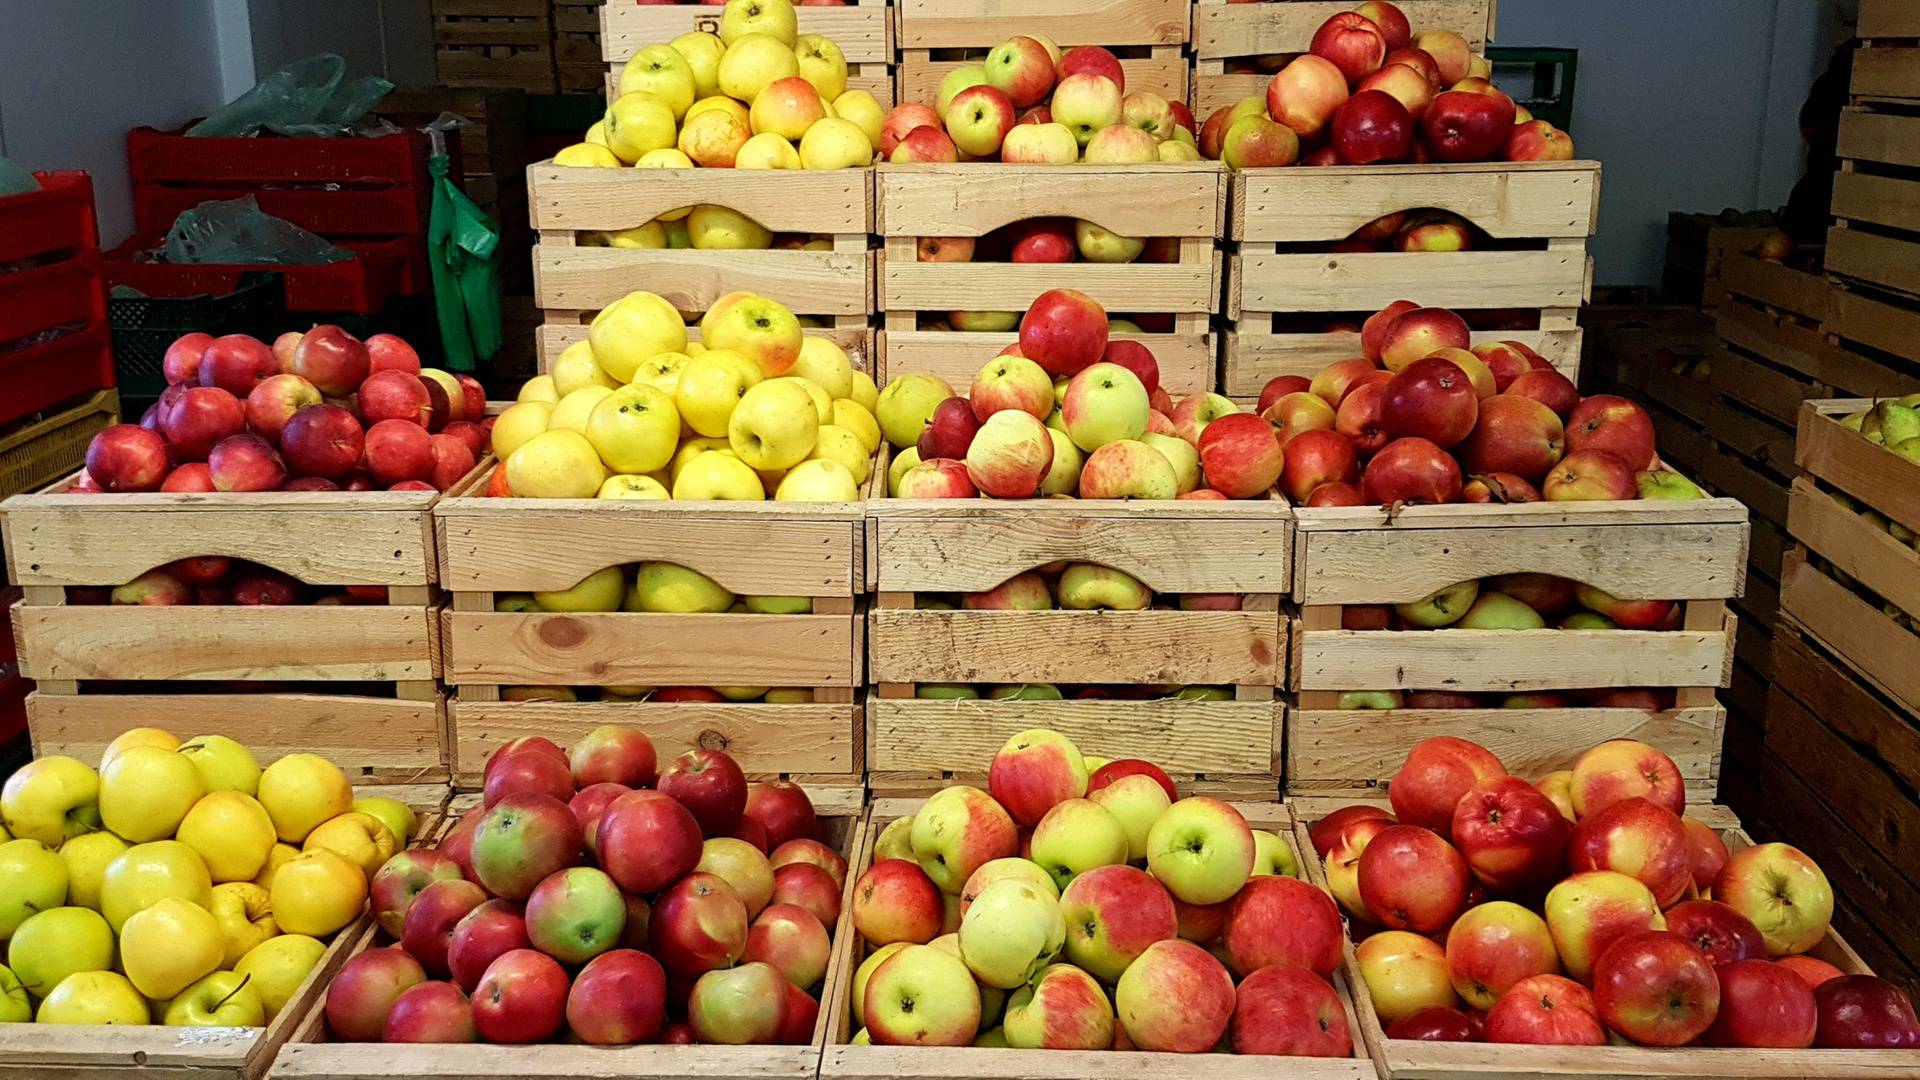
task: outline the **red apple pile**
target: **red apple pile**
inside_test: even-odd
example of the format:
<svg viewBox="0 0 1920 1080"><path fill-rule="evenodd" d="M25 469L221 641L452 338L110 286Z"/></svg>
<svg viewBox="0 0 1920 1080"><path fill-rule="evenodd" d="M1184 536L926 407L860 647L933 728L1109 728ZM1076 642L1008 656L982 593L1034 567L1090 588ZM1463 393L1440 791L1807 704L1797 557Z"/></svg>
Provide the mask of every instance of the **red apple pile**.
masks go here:
<svg viewBox="0 0 1920 1080"><path fill-rule="evenodd" d="M1382 216L1357 230L1346 239L1331 246L1333 252L1453 252L1473 250L1485 242L1484 234L1467 219L1447 211L1432 208L1397 212Z"/></svg>
<svg viewBox="0 0 1920 1080"><path fill-rule="evenodd" d="M959 67L943 78L935 104L907 103L896 106L884 118L878 150L892 163L945 163L982 160L1035 164L1140 164L1200 160L1194 118L1186 105L1143 90L1128 92L1122 63L1107 49L1093 45L1062 50L1044 35L1013 36L990 51L983 62Z"/></svg>
<svg viewBox="0 0 1920 1080"><path fill-rule="evenodd" d="M1404 12L1386 0L1371 0L1354 11L1333 14L1314 34L1309 52L1294 59L1272 77L1264 97L1250 97L1215 111L1199 130L1200 153L1238 168L1310 165L1569 160L1574 153L1571 138L1547 121L1537 120L1489 81L1491 66L1456 32L1431 29L1413 33Z"/></svg>
<svg viewBox="0 0 1920 1080"><path fill-rule="evenodd" d="M842 855L821 842L813 805L800 787L783 781L748 782L726 753L691 750L657 773L654 746L637 728L607 725L588 734L568 752L538 736L509 742L486 761L483 804L466 814L436 848L400 852L371 881L371 900L377 921L394 945L373 948L348 960L326 990L325 1009L330 1036L344 1041L533 1043L566 1038L594 1045L653 1043L806 1044L812 1037L847 869Z"/></svg>
<svg viewBox="0 0 1920 1080"><path fill-rule="evenodd" d="M1472 346L1467 322L1450 310L1397 301L1366 320L1361 333L1362 357L1332 363L1313 377L1279 376L1262 389L1261 415L1278 427L1284 462L1279 488L1296 502L1311 507L1416 504L1705 498L1703 490L1659 462L1651 419L1639 404L1615 395L1582 396L1570 380L1522 342L1501 341Z"/></svg>
<svg viewBox="0 0 1920 1080"><path fill-rule="evenodd" d="M1821 867L1793 846L1770 842L1731 852L1716 831L1685 814L1685 783L1670 757L1643 743L1616 739L1588 749L1571 768L1531 782L1509 774L1497 756L1469 740L1436 736L1414 746L1389 787L1392 811L1376 805L1351 805L1314 824L1309 832L1337 901L1356 927L1374 929L1354 950L1366 988L1390 1039L1602 1046L1616 1038L1640 1045L1800 1049L1920 1046L1920 1027L1906 994L1884 979L1851 975L1808 953L1825 941L1835 898Z"/></svg>
<svg viewBox="0 0 1920 1080"><path fill-rule="evenodd" d="M849 1005L856 1044L1068 1050L1130 1050L1202 1054L1225 1048L1243 1054L1348 1057L1354 1048L1344 1009L1329 979L1340 959L1342 930L1337 909L1324 891L1298 878L1295 854L1283 836L1253 829L1233 806L1209 797L1180 798L1167 774L1148 761L1088 759L1060 733L1035 728L1012 736L991 761L986 791L959 785L936 793L913 815L888 822L874 843L874 861L854 884L851 914L865 954L852 979Z"/></svg>
<svg viewBox="0 0 1920 1080"><path fill-rule="evenodd" d="M86 468L71 491L187 493L362 490L445 491L473 468L488 443L484 390L474 377L421 368L418 354L402 339L385 333L362 342L335 325L319 325L305 332L288 331L270 346L248 335L185 334L169 347L162 364L168 387L137 424L119 424L96 435L86 451Z"/></svg>
<svg viewBox="0 0 1920 1080"><path fill-rule="evenodd" d="M915 372L889 381L876 403L881 428L897 450L889 466L889 493L897 498L1022 498L1075 496L1087 499L1248 499L1268 497L1282 468L1281 445L1270 424L1216 393L1193 393L1176 404L1163 386L1152 350L1136 340L1111 337L1107 313L1093 298L1075 289L1052 289L1040 295L1019 322L1019 339L986 363L963 398L940 376Z"/></svg>
<svg viewBox="0 0 1920 1080"><path fill-rule="evenodd" d="M1090 220L1062 218L1033 218L1006 225L980 237L921 237L916 243L916 259L921 262L1009 262L1027 264L1056 264L1080 262L1115 264L1134 263L1170 264L1179 261L1179 239L1170 237L1137 238L1118 235ZM976 332L1002 332L1014 329L1020 317L1016 312L955 312L949 314L946 321L951 329Z"/></svg>
<svg viewBox="0 0 1920 1080"><path fill-rule="evenodd" d="M140 606L225 605L276 606L310 604L317 606L386 604L389 594L385 585L310 586L289 575L269 567L225 556L199 556L180 559L142 574L115 588L69 587L68 602L77 606L105 604Z"/></svg>

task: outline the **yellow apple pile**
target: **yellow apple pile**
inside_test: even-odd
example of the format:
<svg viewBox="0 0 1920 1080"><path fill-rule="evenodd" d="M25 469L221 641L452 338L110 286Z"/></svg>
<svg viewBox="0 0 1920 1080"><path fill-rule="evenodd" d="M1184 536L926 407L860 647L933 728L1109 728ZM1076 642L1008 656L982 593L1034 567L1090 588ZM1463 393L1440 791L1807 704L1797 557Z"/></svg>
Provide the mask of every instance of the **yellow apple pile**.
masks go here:
<svg viewBox="0 0 1920 1080"><path fill-rule="evenodd" d="M881 136L883 109L867 91L846 89L847 65L839 46L821 35L797 33L796 13L790 0L729 0L721 16L717 34L698 31L640 49L622 70L617 98L579 144L565 148L553 159L559 165L595 167L793 169L829 170L869 165ZM685 207L647 224L657 233L688 239Z"/></svg>
<svg viewBox="0 0 1920 1080"><path fill-rule="evenodd" d="M365 910L370 876L414 831L412 810L386 797L357 799L340 768L314 754L289 754L262 769L248 748L222 735L180 739L158 728L134 728L108 745L98 771L70 756L48 756L25 765L0 789L0 940L6 941L6 966L0 966L0 1022L193 1026L262 1026L284 1007L326 950L323 939L352 923Z"/></svg>
<svg viewBox="0 0 1920 1080"><path fill-rule="evenodd" d="M569 346L546 373L528 381L491 430L492 453L500 460L486 494L539 498L602 498L844 502L858 499L882 435L873 412L879 395L873 381L831 340L805 335L791 310L765 297L739 291L720 298L699 321L701 341L689 341L684 318L664 297L635 291L602 311L593 319L587 340Z"/></svg>

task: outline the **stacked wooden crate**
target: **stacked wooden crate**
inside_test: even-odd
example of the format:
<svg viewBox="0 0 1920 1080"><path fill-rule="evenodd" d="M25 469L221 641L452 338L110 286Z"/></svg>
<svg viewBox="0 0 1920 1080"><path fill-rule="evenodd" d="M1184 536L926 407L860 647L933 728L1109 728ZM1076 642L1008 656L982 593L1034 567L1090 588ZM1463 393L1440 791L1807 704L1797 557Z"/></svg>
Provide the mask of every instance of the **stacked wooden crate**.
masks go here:
<svg viewBox="0 0 1920 1080"><path fill-rule="evenodd" d="M1766 211L1738 211L1729 209L1718 215L1677 211L1669 213L1662 290L1666 301L1694 305L1710 310L1717 307L1724 296L1720 284L1722 262L1727 254L1748 251L1777 230L1777 219Z"/></svg>
<svg viewBox="0 0 1920 1080"><path fill-rule="evenodd" d="M599 93L604 82L601 38L601 0L552 0L553 36L557 86L560 93ZM618 4L609 6L638 6Z"/></svg>
<svg viewBox="0 0 1920 1080"><path fill-rule="evenodd" d="M534 94L553 94L557 87L554 47L554 22L552 0L431 0L436 77L441 85L452 87L517 88Z"/></svg>
<svg viewBox="0 0 1920 1080"><path fill-rule="evenodd" d="M841 50L848 68L847 88L867 90L886 109L895 101L893 9L886 0L856 0L839 6L800 6L796 10L798 33L825 36ZM641 47L667 43L688 32L718 33L722 8L685 2L641 4L611 2L600 8L599 40L602 71L609 96L616 95L621 68ZM931 91L924 98L900 99L932 101Z"/></svg>

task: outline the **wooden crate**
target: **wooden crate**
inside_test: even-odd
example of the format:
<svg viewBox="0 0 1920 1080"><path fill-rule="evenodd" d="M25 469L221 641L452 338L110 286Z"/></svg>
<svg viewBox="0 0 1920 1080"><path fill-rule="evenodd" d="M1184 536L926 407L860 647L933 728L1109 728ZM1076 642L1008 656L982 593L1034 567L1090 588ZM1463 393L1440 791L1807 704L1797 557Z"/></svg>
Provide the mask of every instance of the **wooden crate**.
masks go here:
<svg viewBox="0 0 1920 1080"><path fill-rule="evenodd" d="M703 312L726 293L743 290L761 293L826 326L856 336L865 331L872 306L873 261L866 244L871 227L872 170L772 171L701 169L605 169L557 166L546 160L528 168L532 220L540 241L534 251L535 299L545 313L540 352L548 360L580 333L598 311L636 289L658 293L684 312ZM774 232L829 236L834 250L640 250L581 246L585 234L635 227L672 210L702 204L723 205L748 216Z"/></svg>
<svg viewBox="0 0 1920 1080"><path fill-rule="evenodd" d="M934 1048L852 1045L851 981L865 950L857 935L849 934L834 943L838 978L821 1017L832 1024L818 1073L822 1080L1069 1080L1088 1077L1182 1077L1200 1073L1226 1080L1269 1080L1279 1074L1291 1080L1372 1080L1376 1075L1366 1053L1353 1007L1354 976L1336 971L1331 981L1346 1008L1354 1046L1354 1056L1343 1058L1283 1058L1214 1054L1203 1058L1135 1051L1016 1050L1003 1048ZM850 880L872 865L874 844L886 823L916 813L923 799L875 799L862 850L849 869ZM1236 806L1255 828L1273 830L1297 850L1301 847L1289 808L1279 803L1241 803ZM1303 866L1311 847L1300 853Z"/></svg>
<svg viewBox="0 0 1920 1080"><path fill-rule="evenodd" d="M1577 377L1580 352L1579 308L1591 292L1591 264L1585 248L1597 220L1600 165L1591 161L1527 164L1401 165L1312 169L1253 169L1234 172L1227 237L1235 243L1229 254L1226 313L1231 323L1224 349L1224 390L1231 397L1257 396L1266 381L1283 374L1311 375L1329 363L1359 354L1358 333L1301 333L1283 329L1306 317L1355 322L1401 299L1459 310L1473 322L1476 312L1531 312L1537 330L1478 332L1475 341L1513 339L1533 346L1570 377ZM1431 206L1464 216L1503 247L1450 253L1371 252L1331 254L1324 250L1378 217Z"/></svg>
<svg viewBox="0 0 1920 1080"><path fill-rule="evenodd" d="M322 1009L325 989L375 922L369 911L335 934L317 963L278 1014L263 1027L182 1028L159 1025L84 1025L62 1026L19 1023L0 1025L0 1075L28 1080L88 1080L105 1077L142 1077L154 1080L259 1080L267 1075L281 1047L293 1037L309 1012ZM435 835L446 826L442 816L447 796L445 785L356 789L356 795L379 794L400 799L418 815L417 838Z"/></svg>
<svg viewBox="0 0 1920 1080"><path fill-rule="evenodd" d="M442 630L455 783L477 788L487 754L517 736L541 733L564 745L602 723L632 723L648 731L667 755L698 746L728 749L750 774L792 774L813 783L858 788L862 775L861 710L855 691L863 684L864 537L862 504L506 499L481 496L491 462L470 485L455 490L435 510L442 583L452 596ZM602 568L647 560L675 562L708 575L738 594L811 597L811 614L521 613L495 611L495 595L567 588ZM501 686L726 686L808 688L809 704L500 701Z"/></svg>
<svg viewBox="0 0 1920 1080"><path fill-rule="evenodd" d="M1264 96L1271 72L1228 70L1238 61L1307 52L1314 33L1330 16L1356 7L1341 0L1275 0L1259 5L1229 0L1196 0L1192 8L1193 112L1202 121L1218 107L1229 106L1247 96ZM1398 5L1405 13L1414 29L1449 29L1461 34L1475 53L1482 53L1494 36L1496 0L1402 0Z"/></svg>
<svg viewBox="0 0 1920 1080"><path fill-rule="evenodd" d="M1634 364L1650 357L1657 362L1669 357L1691 360L1709 355L1717 341L1711 319L1696 306L1656 303L1647 290L1635 290L1639 295L1595 295L1595 301L1582 309L1578 319L1582 331L1580 369L1584 385L1596 388L1629 386L1634 376Z"/></svg>
<svg viewBox="0 0 1920 1080"><path fill-rule="evenodd" d="M1662 291L1668 301L1696 305L1711 311L1725 298L1720 282L1722 260L1728 253L1748 251L1776 230L1773 225L1761 226L1722 225L1716 215L1675 211L1669 214Z"/></svg>
<svg viewBox="0 0 1920 1080"><path fill-rule="evenodd" d="M833 929L836 945L821 987L822 1007L810 1043L803 1046L694 1046L642 1045L611 1047L553 1043L530 1046L475 1044L455 1046L339 1042L329 1041L322 999L302 1010L272 1072L274 1080L370 1080L375 1077L416 1076L425 1080L472 1080L479 1077L513 1077L546 1080L602 1080L614 1076L639 1080L697 1077L701 1080L808 1080L816 1075L821 1051L833 1029L826 1003L837 984L852 973L839 970L847 958L837 943L857 937L852 924L852 890L857 878L851 871L844 882L840 919ZM809 789L824 830L823 838L851 862L865 846L864 800L856 792L827 789ZM354 935L347 957L380 945L385 937L370 924Z"/></svg>
<svg viewBox="0 0 1920 1080"><path fill-rule="evenodd" d="M1167 331L1138 335L1157 357L1163 386L1176 396L1215 387L1215 343L1209 319L1220 307L1220 257L1214 246L1226 204L1227 170L1216 162L1139 166L978 164L881 166L877 169L875 228L882 240L876 309L885 314L880 380L916 371L937 373L957 387L969 385L983 364L1018 335L917 329L921 313L943 314L960 302L971 310L1024 311L1038 295L1052 288L1074 288L1090 294L1115 318L1143 315L1171 321ZM1030 218L1086 216L1122 236L1179 238L1177 262L1118 264L919 263L914 245L920 237L983 236L1003 226Z"/></svg>
<svg viewBox="0 0 1920 1080"><path fill-rule="evenodd" d="M893 11L886 0L858 0L846 7L796 7L799 33L824 35L840 48L848 67L847 88L868 90L885 109L894 103ZM721 11L711 6L687 3L652 4L609 3L599 8L599 39L609 90L615 90L622 67L640 49L651 44L662 44L691 31L717 33Z"/></svg>
<svg viewBox="0 0 1920 1080"><path fill-rule="evenodd" d="M1290 520L1283 500L1241 502L1133 502L1065 499L1018 502L874 499L868 505L875 608L869 616L870 678L877 687L869 703L867 763L874 792L927 794L955 777L980 778L986 762L1010 735L1030 727L1049 727L1106 756L1151 758L1180 780L1213 792L1268 799L1276 797L1282 721L1275 699L1286 645L1279 601L1289 582ZM1089 561L1131 573L1159 593L1240 593L1247 597L1240 611L999 611L915 609L923 594L978 592L994 588L1012 575L1059 561ZM1232 686L1234 701L1142 700L995 701L918 699L917 683L1031 683Z"/></svg>
<svg viewBox="0 0 1920 1080"><path fill-rule="evenodd" d="M1909 0L1860 0L1856 34L1859 41L1854 54L1850 91L1856 102L1870 103L1881 102L1911 103L1920 100L1920 13Z"/></svg>
<svg viewBox="0 0 1920 1080"><path fill-rule="evenodd" d="M1544 771L1567 767L1582 750L1607 737L1635 737L1667 749L1701 797L1711 797L1718 774L1720 736L1725 720L1714 691L1729 684L1737 622L1725 603L1742 592L1747 550L1747 511L1730 498L1698 501L1406 507L1390 514L1380 508L1296 509L1295 597L1301 614L1292 631L1287 790L1292 795L1363 789L1391 771L1409 744L1426 735L1452 734L1485 742L1504 757ZM1522 572L1547 573L1594 585L1618 597L1683 601L1682 629L1671 631L1342 630L1344 606L1410 603L1463 580ZM1674 687L1675 708L1657 713L1628 709L1340 710L1341 692L1382 690L1508 693L1631 687Z"/></svg>
<svg viewBox="0 0 1920 1080"><path fill-rule="evenodd" d="M1018 34L1045 35L1063 50L1082 45L1099 45L1113 50L1120 59L1128 90L1147 90L1173 101L1188 101L1188 64L1182 48L1189 34L1188 0L897 0L897 101L934 103L941 80L956 67L979 63L989 49Z"/></svg>
<svg viewBox="0 0 1920 1080"><path fill-rule="evenodd" d="M431 0L432 30L436 76L441 86L518 89L531 93L552 94L557 88L552 20L549 0Z"/></svg>
<svg viewBox="0 0 1920 1080"><path fill-rule="evenodd" d="M1828 234L1827 271L1841 279L1909 298L1920 295L1920 180L1915 177L1914 166L1920 163L1920 100L1899 105L1857 105L1842 112L1837 152L1842 165L1835 177L1832 211L1836 222ZM1898 50L1912 65L1916 80L1920 80L1920 47ZM1856 52L1855 79L1861 78L1863 60L1877 51L1864 47ZM1914 97L1920 98L1920 85L1916 85Z"/></svg>
<svg viewBox="0 0 1920 1080"><path fill-rule="evenodd" d="M1665 1049L1620 1045L1575 1047L1389 1040L1364 985L1352 941L1343 949L1343 967L1348 984L1359 988L1353 995L1361 1029L1382 1080L1537 1080L1588 1076L1616 1078L1655 1077L1671 1080L1751 1080L1887 1076L1912 1071L1914 1059L1912 1050L1762 1050L1694 1047ZM1300 851L1310 879L1325 888L1326 880L1322 861L1313 855L1307 826L1334 809L1360 800L1296 802L1295 849ZM1715 828L1730 849L1737 851L1755 843L1736 817L1722 805L1690 805L1687 815ZM1871 968L1837 931L1831 930L1809 953L1850 973L1871 973Z"/></svg>
<svg viewBox="0 0 1920 1080"><path fill-rule="evenodd" d="M3 503L9 566L25 597L11 611L23 672L38 683L27 705L36 753L93 757L137 715L142 723L238 738L264 757L304 749L330 758L358 782L444 782L448 776L441 698L431 514L438 493L69 494L71 476L37 494L16 496ZM385 606L171 607L70 605L67 589L118 585L175 559L221 553L279 569L311 586L385 585L390 597ZM221 692L174 693L185 683ZM274 684L301 684L298 691L278 692Z"/></svg>

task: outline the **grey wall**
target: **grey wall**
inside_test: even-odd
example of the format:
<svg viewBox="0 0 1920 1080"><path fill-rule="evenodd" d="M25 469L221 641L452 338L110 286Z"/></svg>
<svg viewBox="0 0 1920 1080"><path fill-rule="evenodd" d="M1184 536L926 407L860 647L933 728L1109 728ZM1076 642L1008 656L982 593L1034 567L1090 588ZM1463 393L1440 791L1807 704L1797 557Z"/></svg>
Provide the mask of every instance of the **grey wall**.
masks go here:
<svg viewBox="0 0 1920 1080"><path fill-rule="evenodd" d="M1600 231L1593 244L1597 283L1652 284L1659 282L1667 211L1778 206L1783 203L1804 166L1796 116L1813 78L1824 70L1841 35L1839 2L1829 0L1500 0L1497 46L1570 46L1580 51L1572 131L1577 156L1603 162Z"/></svg>

